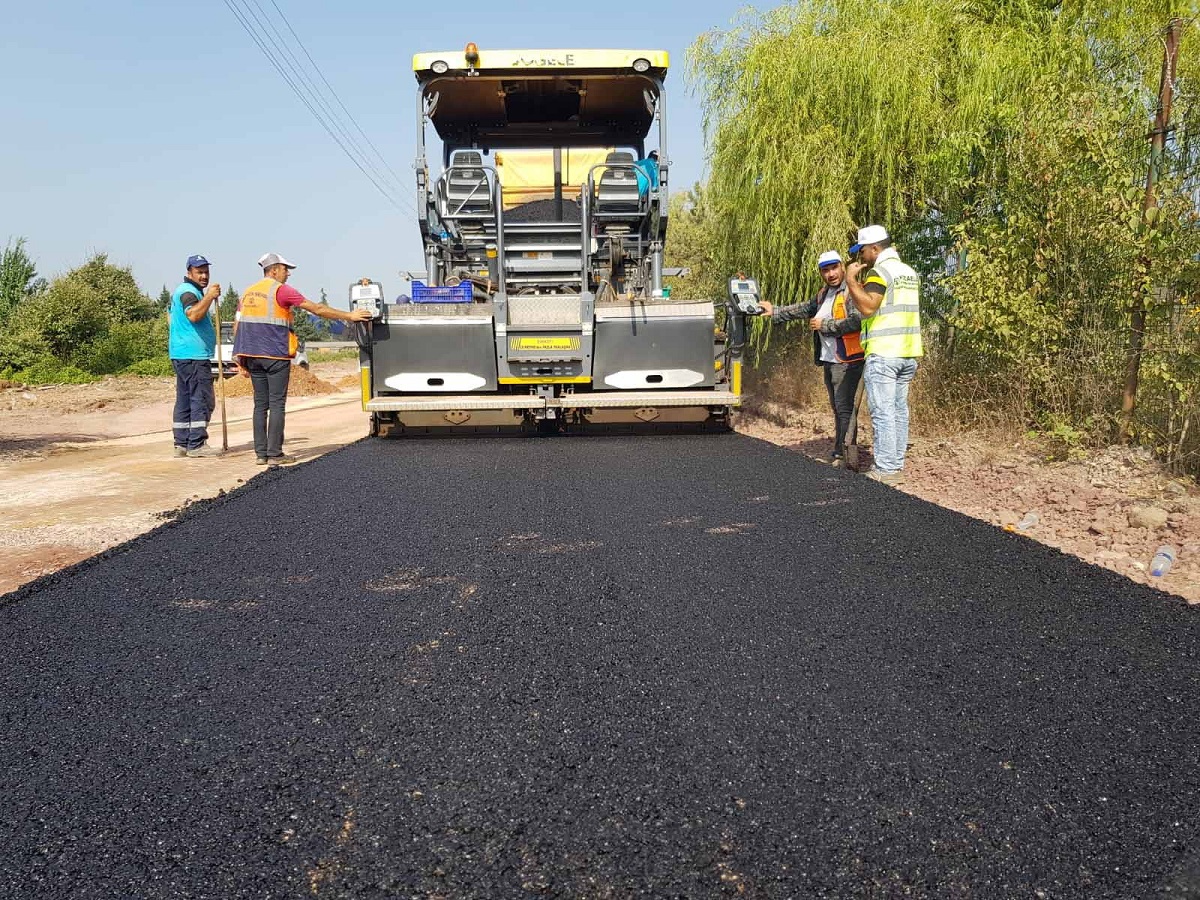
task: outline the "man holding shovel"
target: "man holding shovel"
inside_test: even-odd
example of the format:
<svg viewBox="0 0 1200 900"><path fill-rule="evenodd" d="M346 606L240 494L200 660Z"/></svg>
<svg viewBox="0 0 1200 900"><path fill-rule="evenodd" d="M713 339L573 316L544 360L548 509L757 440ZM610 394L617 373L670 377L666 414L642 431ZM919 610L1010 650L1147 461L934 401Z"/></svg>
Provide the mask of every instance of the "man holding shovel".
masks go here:
<svg viewBox="0 0 1200 900"><path fill-rule="evenodd" d="M206 446L208 438L207 426L215 405L210 360L216 344L216 334L208 311L221 294L220 283L210 284L210 264L204 256L192 255L186 261L187 278L173 292L169 308L169 355L176 378L176 400L173 414L174 458L219 456L221 452Z"/></svg>

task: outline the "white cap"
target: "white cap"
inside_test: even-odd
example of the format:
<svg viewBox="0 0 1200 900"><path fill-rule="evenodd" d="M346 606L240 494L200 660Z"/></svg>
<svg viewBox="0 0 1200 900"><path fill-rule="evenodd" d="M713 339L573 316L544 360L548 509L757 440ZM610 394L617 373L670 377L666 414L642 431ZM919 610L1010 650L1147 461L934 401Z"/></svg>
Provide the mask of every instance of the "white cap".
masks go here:
<svg viewBox="0 0 1200 900"><path fill-rule="evenodd" d="M819 269L829 265L840 263L843 261L841 255L835 250L830 250L822 253L818 259L818 267Z"/></svg>
<svg viewBox="0 0 1200 900"><path fill-rule="evenodd" d="M889 235L885 228L880 225L870 225L858 230L856 243L850 247L850 253L858 253L864 245L878 243L889 240Z"/></svg>
<svg viewBox="0 0 1200 900"><path fill-rule="evenodd" d="M269 267L275 265L283 265L289 269L294 269L296 266L277 253L268 253L259 258L258 263L264 270Z"/></svg>

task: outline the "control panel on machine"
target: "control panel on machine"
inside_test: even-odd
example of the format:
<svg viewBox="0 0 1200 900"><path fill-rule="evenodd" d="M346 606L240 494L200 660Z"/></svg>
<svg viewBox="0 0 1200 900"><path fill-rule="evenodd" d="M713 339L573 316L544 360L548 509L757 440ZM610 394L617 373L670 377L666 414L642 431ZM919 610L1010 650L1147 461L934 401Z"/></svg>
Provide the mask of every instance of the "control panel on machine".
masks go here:
<svg viewBox="0 0 1200 900"><path fill-rule="evenodd" d="M729 295L732 306L739 312L745 315L755 316L762 314L763 310L760 304L760 291L756 280L738 275L729 281Z"/></svg>
<svg viewBox="0 0 1200 900"><path fill-rule="evenodd" d="M351 310L365 308L371 311L373 318L381 318L383 311L383 289L380 283L364 278L357 283L350 286L349 305Z"/></svg>

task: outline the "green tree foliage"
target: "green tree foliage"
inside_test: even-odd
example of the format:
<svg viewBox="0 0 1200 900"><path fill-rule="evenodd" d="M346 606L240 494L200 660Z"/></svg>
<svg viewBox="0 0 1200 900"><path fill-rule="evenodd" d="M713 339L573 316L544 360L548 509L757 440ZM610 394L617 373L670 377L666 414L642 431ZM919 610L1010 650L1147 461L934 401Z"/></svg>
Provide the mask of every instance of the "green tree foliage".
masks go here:
<svg viewBox="0 0 1200 900"><path fill-rule="evenodd" d="M704 96L713 175L703 197L712 220L710 263L724 273L743 268L760 276L775 301L787 302L816 288L815 257L826 248L844 249L855 227L875 221L888 226L906 258L922 272L938 401L964 410L1015 409L1035 423L1049 415L1106 436L1119 404L1129 310L1135 297L1150 298L1153 335L1148 335L1147 428L1165 434L1187 426L1162 424L1182 396L1197 404L1190 364L1200 349L1200 337L1185 307L1198 249L1195 190L1200 181L1200 105L1196 104L1200 33L1192 4L1166 0L1073 0L803 0L764 14L747 13L731 30L704 35L689 51L689 71ZM1188 16L1176 80L1175 129L1152 216L1142 217L1148 131L1158 91L1163 29L1172 15Z"/></svg>
<svg viewBox="0 0 1200 900"><path fill-rule="evenodd" d="M240 300L240 296L237 290L231 284L224 291L219 302L219 311L222 322L233 322L237 313Z"/></svg>
<svg viewBox="0 0 1200 900"><path fill-rule="evenodd" d="M29 290L11 311L0 338L0 370L8 379L31 383L72 382L123 371L132 366L158 360L158 369L167 351L167 319L141 291L128 268L111 266L103 255L98 255L39 290Z"/></svg>
<svg viewBox="0 0 1200 900"><path fill-rule="evenodd" d="M161 289L159 296L155 304L157 311L164 313L169 311L170 304L172 297L172 291L164 284Z"/></svg>
<svg viewBox="0 0 1200 900"><path fill-rule="evenodd" d="M168 326L166 317L160 317L154 320L115 323L101 336L75 354L76 361L83 368L96 375L118 374L139 363L164 357L168 339Z"/></svg>
<svg viewBox="0 0 1200 900"><path fill-rule="evenodd" d="M36 267L25 249L26 239L18 238L14 241L10 240L0 257L0 325L4 322L17 304L32 292L36 274Z"/></svg>
<svg viewBox="0 0 1200 900"><path fill-rule="evenodd" d="M126 321L145 321L155 317L156 311L153 302L141 291L128 267L118 267L109 263L106 254L96 254L83 265L70 271L65 277L85 284L101 297L110 323Z"/></svg>
<svg viewBox="0 0 1200 900"><path fill-rule="evenodd" d="M52 282L46 293L35 300L28 299L17 306L8 323L8 329L13 335L26 337L32 346L38 346L63 361L70 359L79 349L89 344L107 331L112 320L106 299L99 291L77 277L65 276Z"/></svg>
<svg viewBox="0 0 1200 900"><path fill-rule="evenodd" d="M319 331L314 321L314 316L296 306L292 312L293 329L298 338L303 342L318 340Z"/></svg>
<svg viewBox="0 0 1200 900"><path fill-rule="evenodd" d="M296 307L293 311L293 328L298 337L303 341L326 341L330 339L330 331L326 320L315 316ZM322 287L319 304L325 306L329 306L326 292Z"/></svg>
<svg viewBox="0 0 1200 900"><path fill-rule="evenodd" d="M671 278L669 282L673 298L688 299L714 299L720 302L726 293L725 281L720 272L720 267L715 257L717 246L714 239L715 221L706 202L704 186L697 184L690 190L671 195L669 208L670 226L665 252L666 266L689 269L688 275Z"/></svg>

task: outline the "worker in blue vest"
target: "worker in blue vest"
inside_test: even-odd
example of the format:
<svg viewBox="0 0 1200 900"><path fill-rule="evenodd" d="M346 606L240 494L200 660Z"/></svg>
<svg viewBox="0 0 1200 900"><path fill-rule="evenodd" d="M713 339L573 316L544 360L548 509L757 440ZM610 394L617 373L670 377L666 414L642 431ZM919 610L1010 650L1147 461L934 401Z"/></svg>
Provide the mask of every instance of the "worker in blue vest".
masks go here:
<svg viewBox="0 0 1200 900"><path fill-rule="evenodd" d="M206 446L208 437L207 428L215 404L211 358L215 350L216 334L209 313L212 304L218 300L222 289L219 283L210 284L210 263L203 255L192 255L186 261L186 278L173 292L169 307L169 355L176 378L176 399L173 416L174 457L220 456L220 451Z"/></svg>

